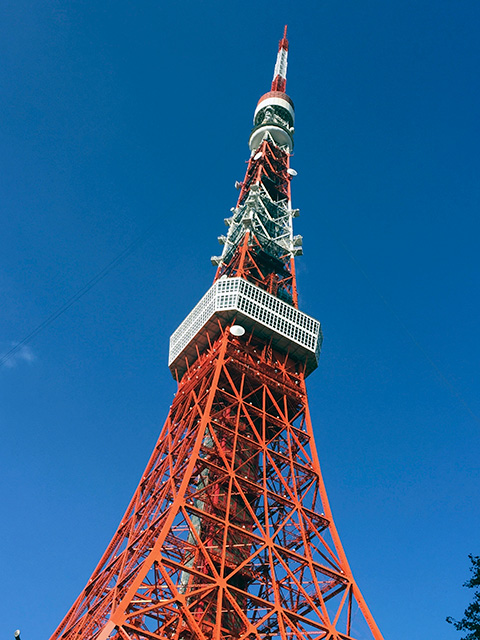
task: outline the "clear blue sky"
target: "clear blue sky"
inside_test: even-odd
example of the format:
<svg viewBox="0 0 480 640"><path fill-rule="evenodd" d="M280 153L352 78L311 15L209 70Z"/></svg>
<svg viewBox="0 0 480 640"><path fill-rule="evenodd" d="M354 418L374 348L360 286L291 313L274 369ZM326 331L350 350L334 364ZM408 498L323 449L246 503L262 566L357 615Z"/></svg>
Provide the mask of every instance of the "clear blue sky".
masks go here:
<svg viewBox="0 0 480 640"><path fill-rule="evenodd" d="M468 575L468 552L480 554L479 461L479 394L479 136L480 3L476 0L373 0L181 2L17 0L2 3L0 26L1 143L0 340L2 353L18 342L153 223L147 242L0 370L1 569L0 636L8 639L19 626L24 640L48 638L89 577L125 510L165 419L175 387L166 363L169 336L211 283L215 271L209 261L237 195L233 185L243 177L252 115L259 96L269 89L278 41L285 23L289 25L290 50L288 88L297 112L293 204L302 210L294 231L303 235L305 256L297 260L301 308L322 321L325 338L320 367L309 379L309 395L321 462L334 514L353 572L387 640L453 640L460 635L444 621L446 615L460 616L470 594L460 586ZM406 325L421 347L414 345L402 324Z"/></svg>

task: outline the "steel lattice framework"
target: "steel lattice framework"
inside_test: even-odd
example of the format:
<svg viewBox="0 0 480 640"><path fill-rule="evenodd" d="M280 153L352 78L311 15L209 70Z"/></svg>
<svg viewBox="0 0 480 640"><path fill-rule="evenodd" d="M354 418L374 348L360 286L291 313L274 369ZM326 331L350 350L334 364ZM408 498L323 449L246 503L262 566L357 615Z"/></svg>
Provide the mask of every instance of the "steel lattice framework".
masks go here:
<svg viewBox="0 0 480 640"><path fill-rule="evenodd" d="M285 33L280 43L272 89L259 100L250 139L251 156L236 208L226 221L229 235L218 238L224 246L223 255L211 259L218 267L214 285L171 337L170 368L179 386L156 447L126 513L95 572L51 640L355 640L383 639L353 578L332 517L320 470L308 408L305 377L316 367L321 343L320 323L298 310L293 257L301 253L301 238L293 235L292 220L299 212L291 208L289 158L293 144L293 103L285 93L288 44Z"/></svg>

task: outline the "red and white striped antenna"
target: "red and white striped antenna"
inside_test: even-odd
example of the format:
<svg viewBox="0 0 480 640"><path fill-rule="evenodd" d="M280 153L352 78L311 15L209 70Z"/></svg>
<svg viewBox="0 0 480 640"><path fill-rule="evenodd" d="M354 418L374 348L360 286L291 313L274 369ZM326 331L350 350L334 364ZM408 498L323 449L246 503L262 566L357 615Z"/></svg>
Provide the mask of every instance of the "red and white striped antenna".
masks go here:
<svg viewBox="0 0 480 640"><path fill-rule="evenodd" d="M287 25L285 25L283 37L280 41L274 73L271 90L274 91L285 92L286 84L287 66L288 50L287 29Z"/></svg>

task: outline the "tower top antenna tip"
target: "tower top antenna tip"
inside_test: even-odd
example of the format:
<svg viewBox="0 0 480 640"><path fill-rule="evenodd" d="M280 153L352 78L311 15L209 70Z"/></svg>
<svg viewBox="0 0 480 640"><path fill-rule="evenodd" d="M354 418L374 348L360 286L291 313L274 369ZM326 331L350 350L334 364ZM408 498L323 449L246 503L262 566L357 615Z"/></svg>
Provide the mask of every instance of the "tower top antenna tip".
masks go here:
<svg viewBox="0 0 480 640"><path fill-rule="evenodd" d="M285 25L282 38L279 42L279 51L282 49L288 51L287 26L289 25Z"/></svg>
<svg viewBox="0 0 480 640"><path fill-rule="evenodd" d="M287 32L287 25L285 25L282 39L279 42L277 58L274 72L274 76L271 90L274 91L285 92L286 84L287 62L289 44L286 36Z"/></svg>

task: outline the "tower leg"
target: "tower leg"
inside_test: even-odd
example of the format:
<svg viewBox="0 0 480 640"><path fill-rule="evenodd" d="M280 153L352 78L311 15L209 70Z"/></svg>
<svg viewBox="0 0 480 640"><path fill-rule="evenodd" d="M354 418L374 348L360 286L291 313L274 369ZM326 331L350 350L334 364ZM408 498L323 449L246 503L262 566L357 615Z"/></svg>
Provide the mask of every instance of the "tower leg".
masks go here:
<svg viewBox="0 0 480 640"><path fill-rule="evenodd" d="M210 640L311 640L365 638L382 639L353 579L331 515L314 445L303 375L298 364L277 353L250 334L237 339L226 330L183 376L157 446L118 530L92 578L52 639Z"/></svg>

